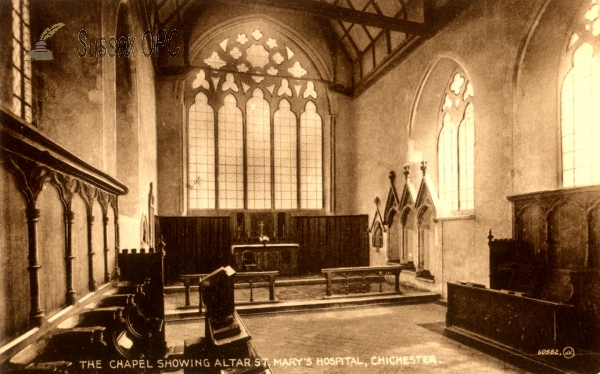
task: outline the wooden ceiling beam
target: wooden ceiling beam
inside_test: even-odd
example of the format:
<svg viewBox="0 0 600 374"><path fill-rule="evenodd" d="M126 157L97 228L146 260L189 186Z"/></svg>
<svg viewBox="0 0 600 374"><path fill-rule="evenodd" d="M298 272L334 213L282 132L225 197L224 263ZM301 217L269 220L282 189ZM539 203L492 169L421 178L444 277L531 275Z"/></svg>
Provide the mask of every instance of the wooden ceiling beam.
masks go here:
<svg viewBox="0 0 600 374"><path fill-rule="evenodd" d="M426 35L430 31L426 24L381 15L347 8L313 0L217 0L220 2L240 6L252 6L267 7L296 14L303 14L309 16L340 20L342 21L396 31L414 35Z"/></svg>

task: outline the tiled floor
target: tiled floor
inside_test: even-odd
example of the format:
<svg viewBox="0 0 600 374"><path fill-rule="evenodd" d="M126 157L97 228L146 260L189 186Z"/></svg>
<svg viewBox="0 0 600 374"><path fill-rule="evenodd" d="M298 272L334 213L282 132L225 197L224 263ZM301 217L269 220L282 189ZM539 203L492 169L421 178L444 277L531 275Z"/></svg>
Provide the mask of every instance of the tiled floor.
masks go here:
<svg viewBox="0 0 600 374"><path fill-rule="evenodd" d="M398 373L402 372L475 374L484 373L525 373L522 370L435 333L419 325L444 321L446 308L436 304L415 304L413 305L379 306L267 315L247 315L242 318L252 336L252 342L261 357L267 359L274 373ZM168 323L166 329L168 346L182 346L185 339L203 335L203 322Z"/></svg>

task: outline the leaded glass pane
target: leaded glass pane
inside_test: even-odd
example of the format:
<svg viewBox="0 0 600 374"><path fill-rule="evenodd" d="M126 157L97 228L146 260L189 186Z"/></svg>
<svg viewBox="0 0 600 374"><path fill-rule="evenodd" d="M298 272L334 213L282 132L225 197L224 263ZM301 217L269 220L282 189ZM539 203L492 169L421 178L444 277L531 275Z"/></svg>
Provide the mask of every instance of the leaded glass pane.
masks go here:
<svg viewBox="0 0 600 374"><path fill-rule="evenodd" d="M440 197L451 210L458 210L458 182L457 159L457 143L456 130L450 115L446 112L443 122L444 122L438 142L438 151L439 183L440 189L439 193Z"/></svg>
<svg viewBox="0 0 600 374"><path fill-rule="evenodd" d="M300 117L300 168L301 208L306 209L319 209L323 207L322 192L322 121L320 115L317 113L315 104L310 100L305 106L305 110Z"/></svg>
<svg viewBox="0 0 600 374"><path fill-rule="evenodd" d="M573 57L573 66L564 79L561 94L562 159L563 177L563 187L583 186L595 184L600 184L600 162L598 141L600 134L600 108L597 104L600 100L600 58L594 56L594 49L590 44L584 43L575 50Z"/></svg>
<svg viewBox="0 0 600 374"><path fill-rule="evenodd" d="M233 95L227 95L224 100L224 105L218 110L218 134L219 168L218 184L219 194L219 208L226 209L238 209L243 208L243 133L242 112L237 106L237 101Z"/></svg>
<svg viewBox="0 0 600 374"><path fill-rule="evenodd" d="M210 209L215 208L215 160L214 125L214 111L208 104L207 96L202 93L198 93L195 98L195 102L189 110L189 203L190 209Z"/></svg>
<svg viewBox="0 0 600 374"><path fill-rule="evenodd" d="M465 116L459 127L459 160L460 178L459 182L460 188L460 209L474 209L474 120L473 104L469 103L466 108L465 112Z"/></svg>
<svg viewBox="0 0 600 374"><path fill-rule="evenodd" d="M280 101L279 108L274 115L274 164L275 184L274 188L275 196L275 209L293 209L297 208L297 141L296 118L295 114L290 109L290 103L284 99Z"/></svg>
<svg viewBox="0 0 600 374"><path fill-rule="evenodd" d="M270 123L270 107L268 102L264 99L262 90L258 89L253 91L253 96L247 102L246 108L247 122L247 154L248 176L248 209L271 209L271 157L270 153L271 147L270 140L271 136Z"/></svg>

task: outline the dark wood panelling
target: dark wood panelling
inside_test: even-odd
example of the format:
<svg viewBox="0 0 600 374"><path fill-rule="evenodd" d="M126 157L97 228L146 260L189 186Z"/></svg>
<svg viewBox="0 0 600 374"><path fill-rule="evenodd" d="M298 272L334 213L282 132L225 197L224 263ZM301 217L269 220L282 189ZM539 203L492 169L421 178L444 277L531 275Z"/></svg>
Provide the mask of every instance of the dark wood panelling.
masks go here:
<svg viewBox="0 0 600 374"><path fill-rule="evenodd" d="M230 230L229 217L156 217L158 221L156 238L162 238L166 245L165 268L165 282L177 281L182 274L210 273L221 266L232 265Z"/></svg>
<svg viewBox="0 0 600 374"><path fill-rule="evenodd" d="M359 216L336 216L314 217L292 217L292 223L294 227L295 241L300 244L299 257L299 273L320 273L322 268L369 266L369 247L367 231L368 227L368 215Z"/></svg>
<svg viewBox="0 0 600 374"><path fill-rule="evenodd" d="M548 260L550 268L571 269L576 269L586 267L586 257L588 236L587 235L587 222L585 210L573 204L560 204L551 211L548 218Z"/></svg>
<svg viewBox="0 0 600 374"><path fill-rule="evenodd" d="M517 238L522 244L521 252L519 254L521 261L530 261L534 259L538 262L543 263L547 262L547 253L545 235L544 236L546 223L545 215L542 209L536 202L525 206L522 211L517 214L515 224L516 226Z"/></svg>
<svg viewBox="0 0 600 374"><path fill-rule="evenodd" d="M594 268L600 268L600 204L599 204L592 208L588 217L589 221L589 247L588 262L588 266Z"/></svg>
<svg viewBox="0 0 600 374"><path fill-rule="evenodd" d="M57 189L49 183L45 183L44 187L38 198L38 206L41 213L39 221L39 262L41 266L40 271L40 292L42 308L47 316L51 316L62 307L66 305L66 281L64 221L63 209Z"/></svg>
<svg viewBox="0 0 600 374"><path fill-rule="evenodd" d="M114 212L110 205L107 209L107 244L108 251L107 253L108 263L107 265L110 279L116 278L115 269L115 261L116 263L115 254L115 233L114 216Z"/></svg>
<svg viewBox="0 0 600 374"><path fill-rule="evenodd" d="M78 276L89 276L91 272L79 267L76 258L82 259L92 268L87 255L92 240L91 231L86 229L92 212L89 198L98 190L103 192L116 207L117 195L128 193L127 188L111 177L87 164L46 137L36 129L0 109L0 161L2 165L1 184L5 198L2 229L4 233L0 238L2 264L0 270L2 274L0 286L3 314L8 316L2 320L0 331L0 345L31 327L45 325L48 314L53 314L68 303L74 303L78 290L82 290ZM74 195L83 190L88 205L73 203ZM105 235L100 225L99 241L104 243Z"/></svg>
<svg viewBox="0 0 600 374"><path fill-rule="evenodd" d="M490 240L490 256L491 286L529 294L532 299L519 307L517 311L528 313L547 301L572 307L568 315L556 318L568 318L577 323L571 327L582 332L576 347L598 351L600 347L600 221L599 216L600 186L585 187L538 192L508 197L514 205L514 239ZM485 308L494 311L485 323L492 329L496 328L502 330L507 321L500 319L494 321L490 318L501 318L502 308L493 308L492 302L499 300L500 296L488 296L495 299L486 303ZM532 326L539 322L535 317L546 318L542 309L530 317ZM503 336L493 336L491 329L483 335L503 343ZM544 337L540 336L530 341L540 346L545 345ZM477 325L468 327L469 331L477 332ZM523 350L535 347L520 346L515 348ZM464 303L474 302L465 298ZM449 314L453 313L450 309L450 299L449 295Z"/></svg>
<svg viewBox="0 0 600 374"><path fill-rule="evenodd" d="M568 346L580 348L582 335L576 319L572 318L576 307L558 303L547 302L516 295L512 295L498 291L458 284L448 282L448 310L446 322L447 327L458 327L509 346L527 354L536 354L541 349L562 349Z"/></svg>
<svg viewBox="0 0 600 374"><path fill-rule="evenodd" d="M27 254L27 231L22 229L28 225L25 216L26 208L15 177L4 168L0 166L0 196L4 197L2 214L0 214L0 269L0 326L0 346L13 338L27 327L30 302L29 297L29 288L27 270L28 265Z"/></svg>
<svg viewBox="0 0 600 374"><path fill-rule="evenodd" d="M102 209L96 200L93 209L94 223L92 229L93 258L93 274L96 286L98 287L105 283L104 276L104 241L103 218Z"/></svg>
<svg viewBox="0 0 600 374"><path fill-rule="evenodd" d="M85 203L81 197L77 195L73 198L72 205L72 209L74 213L74 219L72 229L72 250L74 258L73 261L73 287L76 293L76 297L80 298L84 296L89 292L88 279L88 274L87 235L87 215Z"/></svg>

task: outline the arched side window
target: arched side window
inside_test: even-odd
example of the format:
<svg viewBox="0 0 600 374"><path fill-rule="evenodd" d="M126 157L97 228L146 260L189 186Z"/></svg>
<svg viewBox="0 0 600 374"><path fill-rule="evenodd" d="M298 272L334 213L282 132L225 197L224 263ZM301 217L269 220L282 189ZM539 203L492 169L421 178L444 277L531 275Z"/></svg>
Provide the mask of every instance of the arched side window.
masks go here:
<svg viewBox="0 0 600 374"><path fill-rule="evenodd" d="M264 98L264 94L262 90L258 88L253 91L252 97L248 100L246 105L247 147L248 209L271 209L271 165L270 142L271 138L270 117L270 107L268 102Z"/></svg>
<svg viewBox="0 0 600 374"><path fill-rule="evenodd" d="M575 30L571 33L564 61L568 65L565 70L568 70L560 88L561 108L562 178L563 187L574 187L600 184L600 118L600 60L600 20L599 16L600 6L596 1L588 1L586 7L578 16L579 22L574 23Z"/></svg>
<svg viewBox="0 0 600 374"><path fill-rule="evenodd" d="M441 107L441 127L438 138L438 172L439 198L455 213L464 213L474 210L474 133L475 125L474 121L473 88L462 71L456 69L453 73L447 86Z"/></svg>
<svg viewBox="0 0 600 374"><path fill-rule="evenodd" d="M218 165L219 169L218 180L219 202L219 207L225 209L239 209L244 207L243 133L242 111L237 107L237 99L232 95L227 95L224 99L224 104L218 111L218 155L219 160Z"/></svg>
<svg viewBox="0 0 600 374"><path fill-rule="evenodd" d="M301 160L300 164L301 188L301 208L308 209L319 209L323 208L322 191L322 118L317 112L316 106L312 101L308 101L305 106L305 110L300 117L300 148Z"/></svg>
<svg viewBox="0 0 600 374"><path fill-rule="evenodd" d="M275 194L275 209L293 209L297 208L297 130L296 115L290 110L291 106L288 100L282 99L279 104L279 108L274 114L274 162L275 186L274 190Z"/></svg>
<svg viewBox="0 0 600 374"><path fill-rule="evenodd" d="M190 183L189 194L190 207L194 209L204 209L215 208L215 148L214 125L214 112L212 107L208 105L208 100L206 95L200 92L195 97L195 101L189 110L189 145L190 149L189 154L189 179Z"/></svg>

